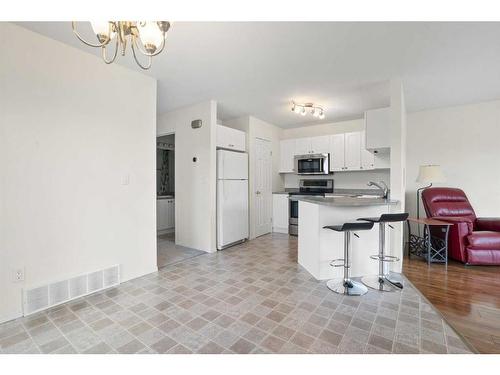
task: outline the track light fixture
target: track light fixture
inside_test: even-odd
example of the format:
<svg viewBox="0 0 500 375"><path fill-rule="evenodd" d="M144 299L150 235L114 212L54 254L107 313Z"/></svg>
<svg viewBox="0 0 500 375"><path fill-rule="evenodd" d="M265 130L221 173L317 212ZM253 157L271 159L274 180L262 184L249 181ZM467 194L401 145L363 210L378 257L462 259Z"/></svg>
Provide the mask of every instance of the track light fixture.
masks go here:
<svg viewBox="0 0 500 375"><path fill-rule="evenodd" d="M312 103L306 103L302 104L296 103L292 101L292 108L291 108L294 113L304 116L308 113L309 113L314 117L319 119L322 120L325 118L325 112L323 108Z"/></svg>

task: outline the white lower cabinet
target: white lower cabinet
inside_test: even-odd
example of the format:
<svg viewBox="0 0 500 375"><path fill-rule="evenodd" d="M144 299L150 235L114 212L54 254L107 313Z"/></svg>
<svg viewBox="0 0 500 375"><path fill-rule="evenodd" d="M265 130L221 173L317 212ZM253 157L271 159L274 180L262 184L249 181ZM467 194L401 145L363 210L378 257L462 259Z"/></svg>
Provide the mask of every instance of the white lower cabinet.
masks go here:
<svg viewBox="0 0 500 375"><path fill-rule="evenodd" d="M157 229L158 231L170 229L175 228L175 199L157 199Z"/></svg>
<svg viewBox="0 0 500 375"><path fill-rule="evenodd" d="M288 234L289 210L289 203L288 194L273 194L273 232L284 233Z"/></svg>

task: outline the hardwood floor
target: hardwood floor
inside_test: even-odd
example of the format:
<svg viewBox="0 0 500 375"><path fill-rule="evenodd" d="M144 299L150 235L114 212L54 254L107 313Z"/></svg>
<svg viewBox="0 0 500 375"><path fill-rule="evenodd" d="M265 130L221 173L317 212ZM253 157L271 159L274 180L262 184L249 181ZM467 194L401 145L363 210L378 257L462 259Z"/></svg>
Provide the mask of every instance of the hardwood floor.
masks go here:
<svg viewBox="0 0 500 375"><path fill-rule="evenodd" d="M406 276L434 306L445 318L450 325L460 334L480 353L500 353L500 266L465 266L459 262L451 261L447 267L442 264L433 264L429 267L426 262L415 257L410 258L406 257L403 263L403 272Z"/></svg>

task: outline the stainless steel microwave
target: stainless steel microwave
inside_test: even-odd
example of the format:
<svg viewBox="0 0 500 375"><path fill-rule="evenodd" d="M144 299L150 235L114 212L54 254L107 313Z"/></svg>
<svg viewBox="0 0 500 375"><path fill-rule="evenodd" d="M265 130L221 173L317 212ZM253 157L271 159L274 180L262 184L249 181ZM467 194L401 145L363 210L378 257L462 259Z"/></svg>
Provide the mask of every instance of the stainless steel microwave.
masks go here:
<svg viewBox="0 0 500 375"><path fill-rule="evenodd" d="M296 155L294 159L295 161L295 170L297 174L302 175L324 175L329 174L329 153L323 154L314 154L300 155Z"/></svg>

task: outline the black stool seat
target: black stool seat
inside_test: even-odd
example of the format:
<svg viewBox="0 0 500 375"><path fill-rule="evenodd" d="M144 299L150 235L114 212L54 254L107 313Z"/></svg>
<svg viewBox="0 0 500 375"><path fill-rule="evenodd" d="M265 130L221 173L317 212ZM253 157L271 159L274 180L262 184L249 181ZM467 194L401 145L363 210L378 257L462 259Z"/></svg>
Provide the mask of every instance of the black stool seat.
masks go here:
<svg viewBox="0 0 500 375"><path fill-rule="evenodd" d="M343 225L324 226L323 229L328 229L333 230L338 232L355 231L364 230L368 230L372 229L373 225L374 225L373 222L365 222L359 221L361 222L350 222L342 224Z"/></svg>
<svg viewBox="0 0 500 375"><path fill-rule="evenodd" d="M379 217L361 218L357 219L357 220L369 222L374 223L396 222L406 221L409 215L408 213L397 213L393 214L383 214Z"/></svg>

